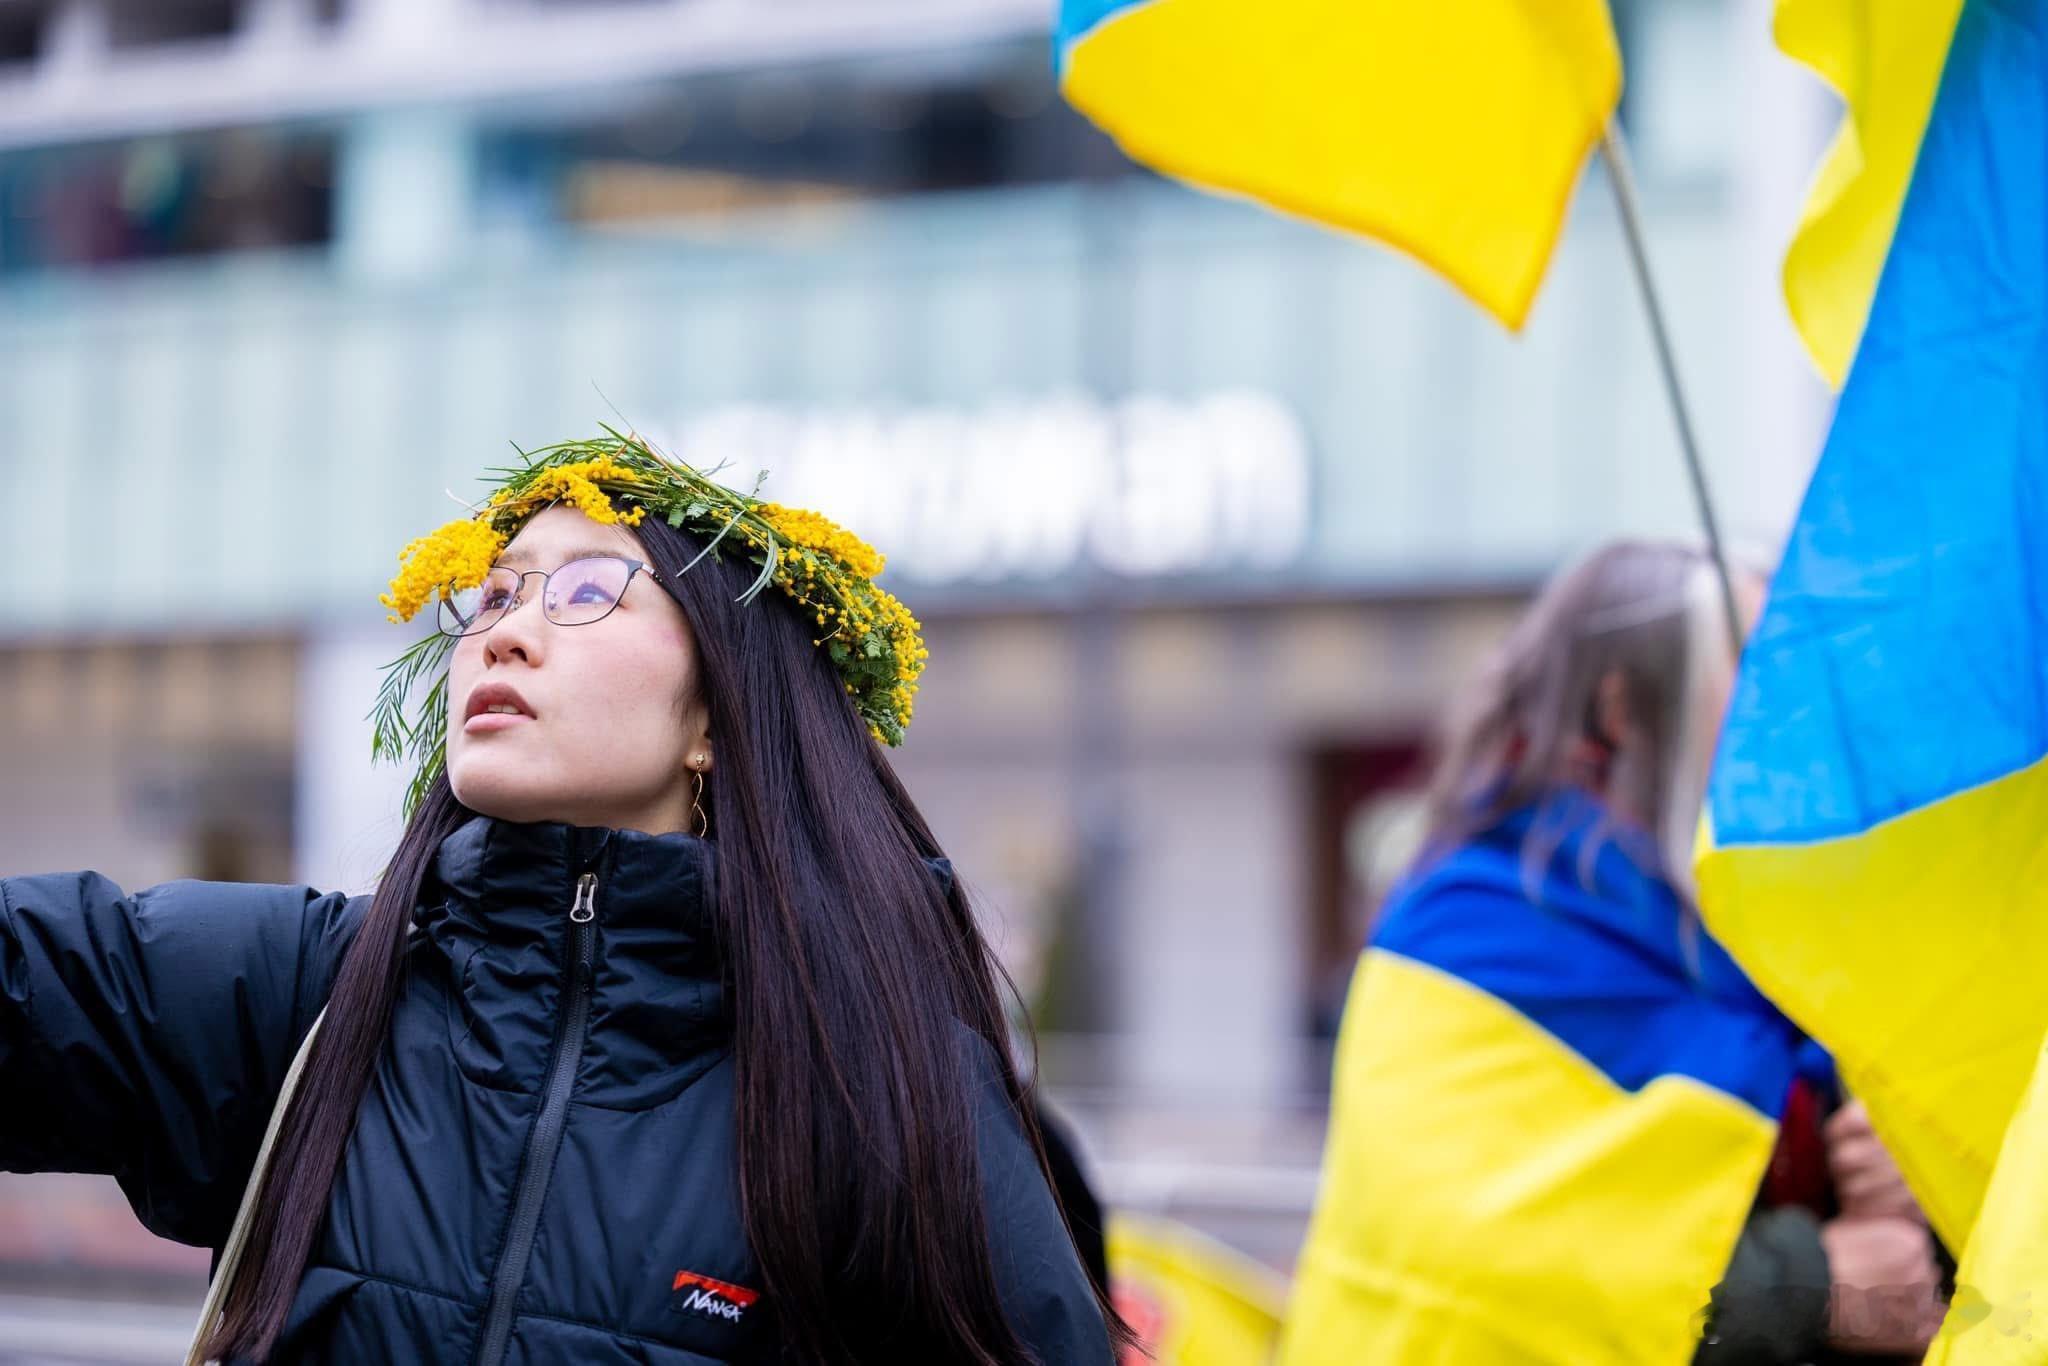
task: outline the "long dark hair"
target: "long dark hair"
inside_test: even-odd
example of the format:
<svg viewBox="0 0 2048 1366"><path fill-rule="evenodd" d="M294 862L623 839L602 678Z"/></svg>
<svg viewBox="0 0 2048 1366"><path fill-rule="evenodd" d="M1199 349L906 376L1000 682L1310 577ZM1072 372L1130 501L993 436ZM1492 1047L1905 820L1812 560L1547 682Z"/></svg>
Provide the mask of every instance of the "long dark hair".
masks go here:
<svg viewBox="0 0 2048 1366"><path fill-rule="evenodd" d="M715 763L705 787L717 852L716 906L733 1015L739 1179L747 1235L795 1358L820 1362L931 1360L1006 1366L1037 1361L1005 1318L993 1271L975 1141L976 1050L985 1045L1044 1169L1031 1101L1012 1064L999 982L1014 992L990 953L959 880L934 878L924 860L942 856L936 839L853 707L808 623L774 590L739 606L755 567L715 555L684 573L700 544L652 518L637 531L658 579L680 605L693 632ZM256 1216L240 1277L206 1346L209 1356L266 1358L274 1347L326 1209L328 1195L386 1033L403 970L403 947L423 879L440 842L470 816L441 776L419 804L340 969L302 1089L281 1127L269 1199ZM1104 1317L1117 1341L1131 1336L1105 1300Z"/></svg>

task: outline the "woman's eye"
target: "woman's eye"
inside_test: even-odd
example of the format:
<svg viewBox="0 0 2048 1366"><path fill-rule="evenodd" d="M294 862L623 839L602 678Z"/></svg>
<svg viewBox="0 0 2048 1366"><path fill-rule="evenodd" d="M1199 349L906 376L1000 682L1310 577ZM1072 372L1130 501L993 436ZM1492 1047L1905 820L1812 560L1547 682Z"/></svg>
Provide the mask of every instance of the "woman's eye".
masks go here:
<svg viewBox="0 0 2048 1366"><path fill-rule="evenodd" d="M576 587L571 596L571 602L598 603L606 603L611 601L611 594L601 585L586 583Z"/></svg>
<svg viewBox="0 0 2048 1366"><path fill-rule="evenodd" d="M504 606L509 600L509 595L502 591L496 591L485 595L481 602L480 610L496 610Z"/></svg>

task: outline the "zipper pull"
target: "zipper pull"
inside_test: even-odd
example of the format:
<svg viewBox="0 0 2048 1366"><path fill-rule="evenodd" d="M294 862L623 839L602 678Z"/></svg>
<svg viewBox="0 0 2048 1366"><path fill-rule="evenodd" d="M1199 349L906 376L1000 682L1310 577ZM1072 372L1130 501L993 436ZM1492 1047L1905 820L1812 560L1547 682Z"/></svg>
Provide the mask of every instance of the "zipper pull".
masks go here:
<svg viewBox="0 0 2048 1366"><path fill-rule="evenodd" d="M586 872L579 878L574 902L569 917L574 924L585 924L595 919L595 896L598 880L595 873Z"/></svg>

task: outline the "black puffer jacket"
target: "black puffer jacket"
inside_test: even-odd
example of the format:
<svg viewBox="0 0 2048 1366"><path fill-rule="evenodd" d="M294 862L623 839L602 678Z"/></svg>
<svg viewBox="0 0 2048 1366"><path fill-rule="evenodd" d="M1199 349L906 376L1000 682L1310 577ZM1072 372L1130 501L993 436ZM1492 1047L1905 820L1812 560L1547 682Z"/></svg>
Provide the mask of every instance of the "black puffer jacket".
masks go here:
<svg viewBox="0 0 2048 1366"><path fill-rule="evenodd" d="M710 909L711 846L695 839L477 819L445 840L423 894L410 971L276 1360L295 1363L565 1363L669 1366L779 1360L777 1322L741 1228L733 1129L733 1076ZM328 994L339 957L368 903L291 888L176 882L128 898L104 879L80 874L0 880L0 1169L111 1172L153 1231L216 1248L225 1238L285 1069ZM978 1146L998 1281L1013 1325L1046 1363L1100 1366L1112 1358L1097 1305L985 1046L962 1030L988 1078L979 1101Z"/></svg>

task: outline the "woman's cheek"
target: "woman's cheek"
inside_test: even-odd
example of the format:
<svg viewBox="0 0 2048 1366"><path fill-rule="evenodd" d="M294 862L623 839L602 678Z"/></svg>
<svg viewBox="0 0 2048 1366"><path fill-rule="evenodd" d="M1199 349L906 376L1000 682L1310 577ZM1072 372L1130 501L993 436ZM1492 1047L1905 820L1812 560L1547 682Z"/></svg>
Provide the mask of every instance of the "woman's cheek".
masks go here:
<svg viewBox="0 0 2048 1366"><path fill-rule="evenodd" d="M678 656L672 649L651 648L630 653L616 662L607 693L617 699L620 708L631 708L634 731L644 732L654 726L673 729L679 690L677 686Z"/></svg>

